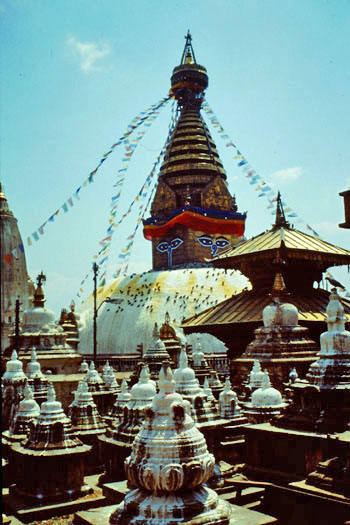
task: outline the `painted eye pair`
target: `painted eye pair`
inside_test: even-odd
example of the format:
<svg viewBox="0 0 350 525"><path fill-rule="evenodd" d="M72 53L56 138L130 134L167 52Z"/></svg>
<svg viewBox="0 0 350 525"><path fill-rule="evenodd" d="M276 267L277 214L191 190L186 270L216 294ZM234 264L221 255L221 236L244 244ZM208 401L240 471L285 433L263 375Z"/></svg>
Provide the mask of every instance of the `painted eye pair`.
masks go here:
<svg viewBox="0 0 350 525"><path fill-rule="evenodd" d="M230 243L227 239L223 237L219 237L215 239L213 239L209 236L203 235L197 239L200 244L205 247L211 247L211 255L213 256L217 253L218 249L221 249L227 247Z"/></svg>
<svg viewBox="0 0 350 525"><path fill-rule="evenodd" d="M162 242L157 245L157 250L162 253L167 252L168 254L168 266L172 266L172 251L178 248L183 242L183 240L179 238L175 238L169 242L165 241Z"/></svg>

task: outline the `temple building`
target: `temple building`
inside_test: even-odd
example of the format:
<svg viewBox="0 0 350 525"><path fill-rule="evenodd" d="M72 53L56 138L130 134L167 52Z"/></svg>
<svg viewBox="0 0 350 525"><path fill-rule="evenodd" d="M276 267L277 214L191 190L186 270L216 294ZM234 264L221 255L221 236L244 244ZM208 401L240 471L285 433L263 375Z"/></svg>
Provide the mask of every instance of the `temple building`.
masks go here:
<svg viewBox="0 0 350 525"><path fill-rule="evenodd" d="M231 360L231 373L234 378L233 359L240 357L254 337L254 330L261 327L263 310L271 303L271 294L276 274L282 275L288 295L288 302L297 308L299 323L309 329L310 338L318 343L319 337L325 326L326 310L330 293L320 287L323 273L330 267L350 264L350 251L336 246L295 229L286 220L280 195L277 197L275 222L270 230L250 239L236 247L216 256L213 262L214 266L229 269L239 270L251 281L252 289L243 291L220 303L204 310L200 313L187 319L182 323L185 333L200 332L210 333L223 341L228 346L228 355ZM349 320L350 308L350 300L343 299L345 313ZM318 287L314 287L316 282Z"/></svg>
<svg viewBox="0 0 350 525"><path fill-rule="evenodd" d="M3 352L9 344L9 334L13 329L15 321L15 315L16 299L20 301L21 311L30 307L32 296L35 289L27 271L26 261L22 239L18 228L17 221L8 205L7 199L0 183L0 232L1 276L1 347Z"/></svg>
<svg viewBox="0 0 350 525"><path fill-rule="evenodd" d="M157 187L151 209L151 216L144 221L143 228L144 237L151 241L153 260L152 271L120 278L99 294L100 304L109 296L110 301L102 305L98 318L98 353L110 354L112 348L116 354L136 353L137 345L142 344L146 349L152 339L152 328L155 322L161 327L167 312L171 312L173 324L180 325L182 319L199 313L203 308L212 306L236 293L250 283L238 272L227 272L212 268L211 259L223 250L235 246L243 239L246 215L238 212L235 199L228 190L225 171L212 138L201 114L204 92L208 85L208 77L205 67L197 63L189 33L179 65L174 68L171 78L171 95L176 101L178 118L169 140L159 174ZM83 353L92 353L92 297L86 301L81 313L82 320L85 325L80 334L79 350ZM206 345L203 337L203 351L218 353L226 350L220 340L211 338ZM168 346L173 360L173 353L169 342ZM177 328L177 338L183 330Z"/></svg>

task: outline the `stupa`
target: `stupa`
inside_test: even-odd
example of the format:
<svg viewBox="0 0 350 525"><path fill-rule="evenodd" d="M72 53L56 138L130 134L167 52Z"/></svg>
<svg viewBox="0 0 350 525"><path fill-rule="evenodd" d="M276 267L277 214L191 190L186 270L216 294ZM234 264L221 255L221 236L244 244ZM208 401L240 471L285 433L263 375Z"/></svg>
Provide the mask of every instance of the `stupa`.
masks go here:
<svg viewBox="0 0 350 525"><path fill-rule="evenodd" d="M350 332L345 329L345 317L342 302L335 289L333 288L327 310L327 322L328 330L322 334L320 339L321 347L318 358L310 367L305 380L296 380L291 386L293 393L294 402L289 412L283 417L279 419L277 424L284 427L308 430L324 433L344 432L350 429Z"/></svg>
<svg viewBox="0 0 350 525"><path fill-rule="evenodd" d="M152 242L152 257L153 263L151 271L118 279L98 294L101 304L104 299L118 300L118 304L103 304L98 316L99 354L110 353L110 341L113 341L114 351L119 354L129 353L135 346L135 333L138 338L136 344L143 343L147 349L152 338L152 328L156 322L161 326L167 311L179 323L184 316L188 317L238 292L247 282L240 274L213 269L210 258L224 249L236 245L244 233L246 214L238 212L235 199L228 190L225 171L212 138L201 114L204 92L208 85L208 76L205 68L196 62L191 42L188 37L179 65L174 69L171 79L171 93L177 103L179 116L167 146L164 160L159 173L157 187L151 208L151 216L144 221L144 237ZM82 314L86 327L81 334L80 350L85 353L92 353L92 297L82 307ZM211 345L210 351L215 352L215 346Z"/></svg>
<svg viewBox="0 0 350 525"><path fill-rule="evenodd" d="M12 445L11 453L12 466L16 474L16 484L12 488L12 493L19 497L38 502L55 502L67 499L73 499L84 493L88 489L84 485L84 461L90 450L89 446L82 443L73 432L70 419L64 414L61 403L57 401L54 388L51 384L48 391L48 400L41 405L40 413L36 422L31 424L27 440L22 443Z"/></svg>
<svg viewBox="0 0 350 525"><path fill-rule="evenodd" d="M79 322L80 316L75 311L75 305L73 301L70 306L70 310L68 313L66 309L61 309L61 314L59 322L66 334L66 339L68 345L77 350L79 343Z"/></svg>
<svg viewBox="0 0 350 525"><path fill-rule="evenodd" d="M91 392L94 402L97 406L98 412L101 416L109 416L112 412L114 403L115 403L118 386L115 379L113 371L112 372L113 377L109 375L107 385L95 367L95 363L91 360L89 369L84 379L86 382L88 387L88 391ZM114 376L114 384L113 382L113 378Z"/></svg>
<svg viewBox="0 0 350 525"><path fill-rule="evenodd" d="M17 220L9 208L7 199L4 193L3 187L0 182L0 223L1 283L0 289L1 293L1 299L0 303L1 313L1 349L6 349L10 343L9 335L13 330L15 318L16 299L20 300L22 311L30 307L32 295L33 297L34 287L27 271L24 247L17 223Z"/></svg>
<svg viewBox="0 0 350 525"><path fill-rule="evenodd" d="M242 508L230 504L218 497L216 493L205 484L212 475L214 467L214 457L208 452L204 437L196 427L189 413L190 407L180 394L174 392L174 383L171 368L166 364L160 371L159 380L159 392L153 400L152 408L148 410L144 425L135 439L130 456L125 460L125 468L131 490L126 495L124 500L111 515L109 521L110 525L159 523L212 524L228 525L230 523L242 524L253 518L252 511L244 510L245 517L239 514ZM252 523L258 522L253 519Z"/></svg>
<svg viewBox="0 0 350 525"><path fill-rule="evenodd" d="M116 481L121 480L125 478L123 463L125 459L130 452L132 444L143 423L146 411L150 408L153 399L156 393L156 387L154 383L150 378L150 374L147 365L143 365L138 383L133 385L130 391L130 398L124 406L123 412L120 416L114 418L107 429L105 435L99 437L101 443L102 453L106 470L105 474L99 482Z"/></svg>
<svg viewBox="0 0 350 525"><path fill-rule="evenodd" d="M270 421L276 416L280 415L283 410L287 407L287 403L283 400L280 392L275 388L271 386L269 375L267 370L265 370L261 386L252 392L250 402L242 403L242 412L248 419L250 423L262 423Z"/></svg>
<svg viewBox="0 0 350 525"><path fill-rule="evenodd" d="M231 385L229 378L226 378L225 382L224 389L219 396L219 408L221 417L227 419L232 419L241 412L240 411L237 394L232 390Z"/></svg>
<svg viewBox="0 0 350 525"><path fill-rule="evenodd" d="M287 302L288 298L284 281L281 274L277 272L272 289L272 303L265 307L262 313L264 326L255 330L254 340L250 343L240 358L234 360L232 367L235 373L234 378L235 383L241 383L256 359L258 359L262 367L268 370L274 386L280 390L289 379L289 374L291 367L296 367L300 376L304 377L310 365L316 358L318 346L309 336L308 329L298 324L298 309L292 304Z"/></svg>
<svg viewBox="0 0 350 525"><path fill-rule="evenodd" d="M179 358L181 350L181 338L176 333L175 328L171 325L170 320L170 316L168 312L166 312L165 317L165 321L161 326L159 332L159 336L165 345L167 351L173 364L175 368L179 365Z"/></svg>
<svg viewBox="0 0 350 525"><path fill-rule="evenodd" d="M32 349L31 356L31 361L28 362L26 370L26 375L28 379L28 382L31 386L33 390L34 395L34 399L40 404L47 399L47 394L49 382L46 376L42 373L40 364L38 360L35 348Z"/></svg>
<svg viewBox="0 0 350 525"><path fill-rule="evenodd" d="M344 329L345 319L344 310L339 296L333 288L327 310L327 321L328 329L321 337L321 348L317 360L311 365L305 380L299 379L289 386L293 401L283 414L275 417L272 423L250 425L246 429L246 438L249 475L259 479L301 481L309 474L318 468L319 463L338 456L340 443L344 451L349 448L350 436L349 432L350 416L350 384L349 375L350 333Z"/></svg>
<svg viewBox="0 0 350 525"><path fill-rule="evenodd" d="M2 433L2 456L5 457L8 455L8 448L14 443L20 442L24 440L28 434L31 422L35 422L39 416L40 408L37 402L35 401L33 391L30 385L27 383L24 388L24 397L20 402L17 410L10 424L10 428Z"/></svg>
<svg viewBox="0 0 350 525"><path fill-rule="evenodd" d="M169 355L167 351L164 343L160 337L160 335L157 323L155 322L153 332L153 339L150 345L144 349L142 358L143 358L144 363L148 365L151 376L153 380L157 378L163 361L169 359Z"/></svg>
<svg viewBox="0 0 350 525"><path fill-rule="evenodd" d="M6 370L2 378L2 424L3 430L6 430L10 425L18 408L20 402L23 398L24 392L24 388L27 382L27 378L23 371L23 366L22 362L18 360L17 352L13 349L11 359L6 364Z"/></svg>
<svg viewBox="0 0 350 525"><path fill-rule="evenodd" d="M46 278L42 272L37 278L37 286L34 293L33 306L24 312L19 339L19 356L25 363L30 361L33 348L35 348L37 355L44 373L49 371L53 374L70 374L77 373L82 359L81 355L66 342L66 335L61 326L55 324L55 314L44 306L45 302L45 298L42 285ZM10 348L14 348L15 344L15 335L10 335L11 343ZM5 356L9 353L10 349L6 351Z"/></svg>
<svg viewBox="0 0 350 525"><path fill-rule="evenodd" d="M113 408L112 416L115 418L122 417L124 411L124 407L127 406L127 405L131 398L131 394L128 390L128 385L125 378L123 378L121 385L121 391L118 393L116 401Z"/></svg>
<svg viewBox="0 0 350 525"><path fill-rule="evenodd" d="M91 446L91 450L86 459L85 468L86 473L89 474L100 472L103 468L101 459L100 446L97 437L106 431L106 425L99 413L93 399L92 393L88 389L87 381L81 381L76 391L74 400L69 407L68 415L71 420L73 432L75 432L77 436L83 443Z"/></svg>

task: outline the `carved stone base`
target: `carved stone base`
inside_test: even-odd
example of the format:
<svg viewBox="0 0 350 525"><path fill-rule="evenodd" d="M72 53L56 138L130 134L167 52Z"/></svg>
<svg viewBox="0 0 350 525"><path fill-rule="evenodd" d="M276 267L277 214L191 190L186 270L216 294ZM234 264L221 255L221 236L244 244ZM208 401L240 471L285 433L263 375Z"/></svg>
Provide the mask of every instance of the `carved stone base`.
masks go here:
<svg viewBox="0 0 350 525"><path fill-rule="evenodd" d="M180 491L172 493L155 495L139 489L135 489L131 491L126 495L124 500L111 515L109 521L110 525L135 525L156 523L170 525L178 523L187 523L193 525L228 525L232 512L231 506L227 502L220 500L215 492L207 487L203 486L198 489L191 491Z"/></svg>

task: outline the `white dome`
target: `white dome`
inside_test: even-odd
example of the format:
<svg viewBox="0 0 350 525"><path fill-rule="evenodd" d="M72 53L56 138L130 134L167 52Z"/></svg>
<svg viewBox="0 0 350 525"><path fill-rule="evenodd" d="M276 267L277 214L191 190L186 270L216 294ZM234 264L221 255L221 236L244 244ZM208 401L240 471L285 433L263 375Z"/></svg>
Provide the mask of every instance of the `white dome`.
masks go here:
<svg viewBox="0 0 350 525"><path fill-rule="evenodd" d="M263 386L254 391L252 395L251 402L252 406L257 408L262 407L275 407L283 404L281 393L275 388L271 387L269 377L267 372L265 372L265 382Z"/></svg>
<svg viewBox="0 0 350 525"><path fill-rule="evenodd" d="M11 358L6 364L6 370L3 376L3 380L5 383L8 382L22 381L27 379L23 371L23 367L22 362L18 360L17 351L13 350Z"/></svg>
<svg viewBox="0 0 350 525"><path fill-rule="evenodd" d="M298 312L297 308L293 305L289 303L280 303L278 299L275 299L273 303L264 308L262 316L263 316L263 322L265 327L269 327L277 325L282 326L298 326Z"/></svg>
<svg viewBox="0 0 350 525"><path fill-rule="evenodd" d="M153 381L150 380L150 376L147 365L143 365L138 382L133 386L130 391L131 396L131 400L152 400L156 393L156 388Z"/></svg>
<svg viewBox="0 0 350 525"><path fill-rule="evenodd" d="M46 308L42 307L32 307L24 312L23 317L23 329L25 330L28 328L33 328L35 327L40 328L46 325L54 324L55 316L54 312Z"/></svg>
<svg viewBox="0 0 350 525"><path fill-rule="evenodd" d="M179 337L183 331L175 325L181 323L182 318L194 315L207 307L213 306L241 290L249 282L238 272L234 271L225 273L222 269L202 268L191 268L163 271L151 271L117 279L99 293L101 302L108 297L114 303L108 302L102 305L98 316L99 354L109 354L112 347L115 354L127 354L131 352L136 352L137 345L142 343L147 350L151 346L153 338L152 334L155 321L160 327L163 323L167 311L170 315L170 322ZM93 327L93 298L89 297L79 308L84 325L80 335L79 352L92 355L93 349L92 341ZM222 343L218 342L217 348L213 337L211 351L222 351Z"/></svg>

